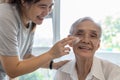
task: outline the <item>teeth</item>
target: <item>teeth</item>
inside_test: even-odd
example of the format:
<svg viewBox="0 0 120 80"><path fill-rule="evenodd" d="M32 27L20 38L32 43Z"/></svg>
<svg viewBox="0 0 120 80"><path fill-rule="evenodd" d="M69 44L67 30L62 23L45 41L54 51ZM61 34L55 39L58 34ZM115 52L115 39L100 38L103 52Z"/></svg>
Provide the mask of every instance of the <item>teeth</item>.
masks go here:
<svg viewBox="0 0 120 80"><path fill-rule="evenodd" d="M89 50L90 48L83 46L79 47L82 49L86 49Z"/></svg>

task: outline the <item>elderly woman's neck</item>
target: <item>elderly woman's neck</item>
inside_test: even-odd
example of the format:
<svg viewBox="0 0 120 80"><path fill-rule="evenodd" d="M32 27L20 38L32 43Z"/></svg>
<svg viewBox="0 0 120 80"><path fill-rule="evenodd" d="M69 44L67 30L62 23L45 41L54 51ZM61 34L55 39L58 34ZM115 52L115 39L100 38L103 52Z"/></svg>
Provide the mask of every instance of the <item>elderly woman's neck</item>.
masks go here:
<svg viewBox="0 0 120 80"><path fill-rule="evenodd" d="M92 58L86 59L88 58L78 58L80 59L76 59L76 69L78 76L79 80L85 80L85 79L89 73L91 69L93 61L93 59Z"/></svg>

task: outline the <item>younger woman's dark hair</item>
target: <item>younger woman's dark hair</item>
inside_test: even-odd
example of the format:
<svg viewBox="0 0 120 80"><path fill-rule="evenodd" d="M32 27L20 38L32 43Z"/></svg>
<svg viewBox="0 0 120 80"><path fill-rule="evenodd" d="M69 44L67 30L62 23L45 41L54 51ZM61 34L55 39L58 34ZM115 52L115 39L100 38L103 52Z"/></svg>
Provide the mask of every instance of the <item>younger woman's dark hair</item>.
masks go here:
<svg viewBox="0 0 120 80"><path fill-rule="evenodd" d="M31 3L36 3L40 1L41 0L24 0L24 2ZM8 0L9 3L21 3L21 0Z"/></svg>
<svg viewBox="0 0 120 80"><path fill-rule="evenodd" d="M21 15L22 15L22 0L8 0L8 3L13 4L15 4L16 5L18 10ZM39 2L41 0L24 0L24 2L30 4ZM36 24L32 22L33 28L37 25Z"/></svg>

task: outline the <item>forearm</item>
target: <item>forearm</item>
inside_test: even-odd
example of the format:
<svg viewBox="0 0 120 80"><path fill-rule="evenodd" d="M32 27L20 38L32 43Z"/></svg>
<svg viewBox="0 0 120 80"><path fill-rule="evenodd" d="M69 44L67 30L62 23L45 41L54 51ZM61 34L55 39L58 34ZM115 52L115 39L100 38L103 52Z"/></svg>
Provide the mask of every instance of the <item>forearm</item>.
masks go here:
<svg viewBox="0 0 120 80"><path fill-rule="evenodd" d="M41 67L48 67L48 65L49 61L53 60L55 58L62 57L60 56L66 55L70 52L67 52L65 51L70 49L69 47L65 47L65 45L72 43L74 40L74 38L70 37L72 38L66 38L58 42L47 52L39 56L33 57L28 59L22 60L24 61L19 61L19 58L16 56L0 56L1 62L6 72L9 76L13 78L24 74L29 73ZM56 67L59 68L59 67L60 66Z"/></svg>
<svg viewBox="0 0 120 80"><path fill-rule="evenodd" d="M57 69L61 67L63 65L69 61L69 60L62 61L58 62L55 62L52 60L47 62L43 64L40 68L43 68L50 69L50 63L52 67L52 69ZM29 53L30 54L25 55L24 58L25 59L26 59L30 58L35 57L35 56ZM52 61L53 61L52 65L51 62Z"/></svg>
<svg viewBox="0 0 120 80"><path fill-rule="evenodd" d="M48 61L50 61L53 59L51 56L49 56L49 54L42 54L43 55L37 56L32 58L34 58L26 59L26 60L20 62L18 68L21 71L21 74L27 73L26 72L28 73L33 71L43 66L45 63L47 63ZM24 68L23 70L22 67ZM25 70L24 70L25 69Z"/></svg>
<svg viewBox="0 0 120 80"><path fill-rule="evenodd" d="M21 75L31 72L41 67L43 67L41 66L45 64L43 63L47 63L47 62L52 60L53 58L54 57L50 57L52 56L47 53L43 54L39 56L38 56L28 59L21 61L19 61L17 57L4 57L6 56L2 57L2 61L4 61L2 63L5 69L5 70L9 76L13 78L18 76Z"/></svg>
<svg viewBox="0 0 120 80"><path fill-rule="evenodd" d="M52 69L57 69L61 67L63 65L69 61L70 60L59 61L61 62L55 62L52 60L50 61L49 61L43 64L40 68L43 68L50 69L50 63L52 67ZM25 55L24 58L25 59L26 59L30 58L35 57L35 56L29 53L30 54ZM51 62L51 61L53 61L52 65Z"/></svg>
<svg viewBox="0 0 120 80"><path fill-rule="evenodd" d="M25 59L23 60L27 59L31 58L36 57L30 53L28 54L26 54L23 59ZM48 62L44 63L40 68L49 68L50 62L49 60Z"/></svg>

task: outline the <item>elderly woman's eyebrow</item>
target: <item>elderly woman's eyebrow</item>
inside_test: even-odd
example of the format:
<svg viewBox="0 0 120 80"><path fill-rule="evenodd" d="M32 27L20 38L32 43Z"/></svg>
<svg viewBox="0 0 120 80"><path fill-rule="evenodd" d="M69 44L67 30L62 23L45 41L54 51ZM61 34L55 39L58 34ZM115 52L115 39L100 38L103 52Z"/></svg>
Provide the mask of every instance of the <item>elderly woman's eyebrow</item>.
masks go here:
<svg viewBox="0 0 120 80"><path fill-rule="evenodd" d="M76 32L84 32L84 30L80 29Z"/></svg>

